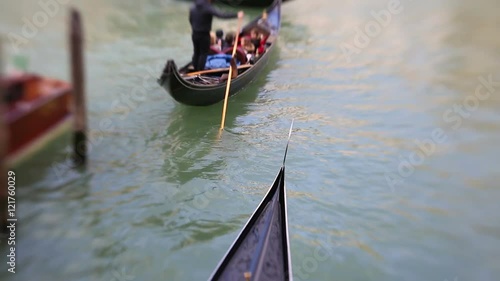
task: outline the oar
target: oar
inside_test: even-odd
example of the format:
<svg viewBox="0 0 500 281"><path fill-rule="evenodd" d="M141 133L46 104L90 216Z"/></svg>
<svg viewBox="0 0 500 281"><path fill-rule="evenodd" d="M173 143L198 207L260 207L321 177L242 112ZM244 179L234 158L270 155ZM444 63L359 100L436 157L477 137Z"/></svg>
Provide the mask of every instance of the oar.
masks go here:
<svg viewBox="0 0 500 281"><path fill-rule="evenodd" d="M229 71L227 83L223 108L221 125L220 129L220 133L224 128L226 113L228 97L229 97L230 86L232 78L233 70L233 64L231 64ZM238 43L242 18L239 18L238 23L237 31L235 40L232 53L232 59L234 59Z"/></svg>

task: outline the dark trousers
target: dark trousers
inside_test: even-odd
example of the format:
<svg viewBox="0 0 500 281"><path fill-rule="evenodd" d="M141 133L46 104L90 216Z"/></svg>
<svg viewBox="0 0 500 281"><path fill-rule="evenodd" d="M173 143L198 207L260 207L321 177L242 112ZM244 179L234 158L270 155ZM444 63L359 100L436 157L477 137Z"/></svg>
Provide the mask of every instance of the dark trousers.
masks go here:
<svg viewBox="0 0 500 281"><path fill-rule="evenodd" d="M193 31L192 35L192 39L194 51L192 59L192 64L196 71L203 70L205 67L207 56L209 52L210 48L210 32L199 32Z"/></svg>

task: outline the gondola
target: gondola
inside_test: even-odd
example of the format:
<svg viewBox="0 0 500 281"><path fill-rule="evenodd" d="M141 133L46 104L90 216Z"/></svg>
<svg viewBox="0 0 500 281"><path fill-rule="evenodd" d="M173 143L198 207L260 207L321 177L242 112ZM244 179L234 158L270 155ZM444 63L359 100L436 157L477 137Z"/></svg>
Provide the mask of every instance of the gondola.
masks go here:
<svg viewBox="0 0 500 281"><path fill-rule="evenodd" d="M228 251L218 265L210 277L208 281L236 281L240 280L249 281L288 281L293 280L290 252L288 229L286 194L285 181L285 167L286 153L288 149L288 142L287 144L283 164L274 182L265 196ZM292 129L290 127L289 140Z"/></svg>
<svg viewBox="0 0 500 281"><path fill-rule="evenodd" d="M176 63L172 59L168 60L158 81L159 84L179 103L192 106L206 106L214 104L224 100L226 88L226 81L221 77L229 72L229 68L223 68L194 72L190 63L178 69ZM232 78L229 96L231 96L237 93L254 79L263 69L267 63L275 46L281 23L281 0L274 0L272 4L266 9L267 15L267 25L269 32L265 46L265 51L251 60L245 61L246 57L242 50L238 51L236 56L241 64L237 68L237 76ZM260 16L244 26L240 34L247 34L253 27L259 27ZM232 48L226 50L223 52L231 54Z"/></svg>

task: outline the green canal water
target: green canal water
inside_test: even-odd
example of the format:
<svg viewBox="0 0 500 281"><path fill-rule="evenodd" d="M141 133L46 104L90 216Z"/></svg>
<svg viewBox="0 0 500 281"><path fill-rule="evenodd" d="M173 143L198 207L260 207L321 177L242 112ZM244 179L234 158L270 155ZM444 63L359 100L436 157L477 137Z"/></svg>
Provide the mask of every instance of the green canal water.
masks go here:
<svg viewBox="0 0 500 281"><path fill-rule="evenodd" d="M67 8L75 5L82 13L85 27L88 112L91 139L88 169L80 170L69 169L69 135L62 136L17 169L16 274L8 273L6 239L2 239L0 279L18 281L44 280L79 281L206 280L268 189L281 165L289 124L296 119L287 159L287 179L290 243L295 280L360 280L495 281L500 277L500 148L500 37L499 4L496 0L382 1L293 0L282 7L282 28L276 52L264 72L241 93L229 101L226 129L220 141L217 137L222 104L200 109L178 105L155 82L167 58L175 58L180 66L192 56L187 15L190 2L169 0L72 0L55 2L48 15L36 0L2 1L0 12L0 31L4 37L4 54L10 67L21 59L31 71L69 80L67 45ZM216 20L213 28L235 29L236 20ZM260 13L261 9L246 10L246 21ZM31 31L26 20L40 25Z"/></svg>

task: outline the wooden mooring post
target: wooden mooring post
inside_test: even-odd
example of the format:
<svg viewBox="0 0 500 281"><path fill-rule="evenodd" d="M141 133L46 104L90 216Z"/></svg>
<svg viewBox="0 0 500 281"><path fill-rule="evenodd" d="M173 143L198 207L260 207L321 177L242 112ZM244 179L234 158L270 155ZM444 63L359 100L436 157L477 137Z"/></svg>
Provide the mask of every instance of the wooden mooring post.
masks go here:
<svg viewBox="0 0 500 281"><path fill-rule="evenodd" d="M83 30L80 13L75 9L71 9L70 14L70 30L69 39L71 63L72 81L73 90L74 112L73 143L73 159L76 165L81 166L87 164L87 119L86 112L85 89L85 80L84 57L83 51L84 47L84 39Z"/></svg>

